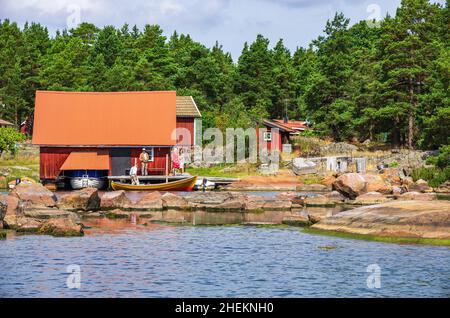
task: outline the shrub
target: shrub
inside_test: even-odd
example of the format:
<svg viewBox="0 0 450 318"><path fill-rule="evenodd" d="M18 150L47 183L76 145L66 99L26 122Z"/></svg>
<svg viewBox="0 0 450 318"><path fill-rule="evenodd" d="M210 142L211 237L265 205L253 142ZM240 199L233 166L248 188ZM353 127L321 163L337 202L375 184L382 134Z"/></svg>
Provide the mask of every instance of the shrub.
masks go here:
<svg viewBox="0 0 450 318"><path fill-rule="evenodd" d="M4 151L9 151L13 153L15 153L17 149L16 148L16 143L26 140L26 136L18 131L18 130L12 127L0 127L0 154Z"/></svg>
<svg viewBox="0 0 450 318"><path fill-rule="evenodd" d="M450 166L450 145L444 145L446 146L442 146L439 150L439 154L436 156L432 156L427 159L427 163L430 164L434 165L442 169L443 169Z"/></svg>
<svg viewBox="0 0 450 318"><path fill-rule="evenodd" d="M389 167L394 168L399 167L399 163L396 161L395 161L391 163L390 162Z"/></svg>
<svg viewBox="0 0 450 318"><path fill-rule="evenodd" d="M450 180L450 167L447 167L443 169L440 169L436 167L431 167L433 168L420 168L413 170L412 175L413 180L416 181L420 179L426 180L429 184L430 186L434 188L438 187L442 184L448 180Z"/></svg>
<svg viewBox="0 0 450 318"><path fill-rule="evenodd" d="M421 168L413 170L412 176L414 181L421 179L428 181L429 185L435 188L439 186L450 179L450 145L445 145L440 148L438 155L429 157L426 162L429 164L433 165L436 167L426 168Z"/></svg>
<svg viewBox="0 0 450 318"><path fill-rule="evenodd" d="M299 136L298 136L293 139L293 145L301 151L303 157L304 156L317 156L321 154L321 150L323 143L324 142L319 139L314 137L304 137L303 135Z"/></svg>

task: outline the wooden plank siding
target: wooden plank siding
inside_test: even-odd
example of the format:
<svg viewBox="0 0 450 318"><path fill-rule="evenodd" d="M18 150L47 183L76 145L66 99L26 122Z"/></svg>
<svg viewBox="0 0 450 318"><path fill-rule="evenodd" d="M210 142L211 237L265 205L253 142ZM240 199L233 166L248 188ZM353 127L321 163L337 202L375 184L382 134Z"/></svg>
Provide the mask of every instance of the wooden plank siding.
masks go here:
<svg viewBox="0 0 450 318"><path fill-rule="evenodd" d="M53 180L57 178L61 173L61 168L64 163L69 156L71 152L76 151L94 151L98 149L93 147L88 148L66 147L40 147L40 180Z"/></svg>
<svg viewBox="0 0 450 318"><path fill-rule="evenodd" d="M195 137L195 131L194 118L184 117L177 117L176 129L181 128L187 129L190 133L190 144L187 145L178 135L177 138L177 144L180 144L180 142L183 142L183 145L189 146L193 146L194 145Z"/></svg>
<svg viewBox="0 0 450 318"><path fill-rule="evenodd" d="M84 150L82 151L97 150L98 148L53 147L40 147L40 180L54 180L61 175L61 167L69 156L72 151L77 151ZM154 161L149 163L149 175L165 175L166 159L166 154L169 155L169 171L170 173L171 161L170 155L171 147L154 147ZM130 167L134 164L134 160L139 158L140 153L142 152L142 148L131 148ZM110 166L108 171L108 175L111 176L111 155L110 157ZM139 175L141 167L139 160L138 161ZM105 148L109 151L112 148Z"/></svg>
<svg viewBox="0 0 450 318"><path fill-rule="evenodd" d="M149 171L149 175L165 175L166 159L166 155L168 155L168 170L170 174L171 161L170 148L168 147L154 147L154 161L149 163L148 166ZM132 148L131 153L130 168L134 163L137 158L138 166L138 173L140 176L141 170L141 165L139 160L139 156L142 151L142 148Z"/></svg>
<svg viewBox="0 0 450 318"><path fill-rule="evenodd" d="M274 143L274 138L277 138L278 140L278 151L281 152L282 150L282 141L283 135L284 133L279 131L278 133L273 132L272 135L272 139ZM264 140L262 135L263 133L260 128L257 127L256 129L257 135L257 139L258 147L259 149L259 142ZM267 149L268 151L272 151L272 142L266 142L267 144ZM272 131L273 130L269 127L266 127L266 132L271 133Z"/></svg>

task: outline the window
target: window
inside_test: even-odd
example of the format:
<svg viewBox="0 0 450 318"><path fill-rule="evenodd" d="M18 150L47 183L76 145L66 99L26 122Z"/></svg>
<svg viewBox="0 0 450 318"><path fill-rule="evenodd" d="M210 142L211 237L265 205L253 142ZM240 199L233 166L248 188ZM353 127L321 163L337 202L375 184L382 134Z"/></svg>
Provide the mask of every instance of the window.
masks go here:
<svg viewBox="0 0 450 318"><path fill-rule="evenodd" d="M272 141L272 133L270 132L265 132L264 131L263 136L264 141Z"/></svg>
<svg viewBox="0 0 450 318"><path fill-rule="evenodd" d="M146 152L147 152L149 156L149 160L150 162L154 162L154 148L146 148Z"/></svg>

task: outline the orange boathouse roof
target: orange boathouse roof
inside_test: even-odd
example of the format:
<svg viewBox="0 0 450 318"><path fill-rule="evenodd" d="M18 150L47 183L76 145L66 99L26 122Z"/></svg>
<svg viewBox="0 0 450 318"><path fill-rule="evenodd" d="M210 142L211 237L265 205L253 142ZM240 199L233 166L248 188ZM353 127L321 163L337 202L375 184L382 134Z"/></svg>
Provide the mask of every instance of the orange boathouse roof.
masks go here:
<svg viewBox="0 0 450 318"><path fill-rule="evenodd" d="M33 135L32 144L50 146L174 146L176 141L171 138L172 133L176 127L176 91L116 92L74 92L36 91Z"/></svg>

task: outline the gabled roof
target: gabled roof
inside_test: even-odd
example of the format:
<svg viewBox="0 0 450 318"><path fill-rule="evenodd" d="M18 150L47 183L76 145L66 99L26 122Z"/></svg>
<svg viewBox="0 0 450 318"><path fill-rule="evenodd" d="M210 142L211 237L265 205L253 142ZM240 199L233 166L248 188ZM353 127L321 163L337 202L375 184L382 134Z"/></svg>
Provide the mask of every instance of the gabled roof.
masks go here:
<svg viewBox="0 0 450 318"><path fill-rule="evenodd" d="M292 129L302 131L309 127L308 126L307 122L303 121L288 120L287 122L284 122L284 120L278 119L273 120L273 121L284 126L288 127Z"/></svg>
<svg viewBox="0 0 450 318"><path fill-rule="evenodd" d="M1 119L0 120L0 126L14 126L14 124L5 120Z"/></svg>
<svg viewBox="0 0 450 318"><path fill-rule="evenodd" d="M69 92L37 91L36 95L33 134L33 144L52 146L173 146L176 141L171 139L172 132L176 129L176 91L136 92L113 92L109 93L87 92Z"/></svg>
<svg viewBox="0 0 450 318"><path fill-rule="evenodd" d="M192 96L177 96L176 99L176 111L177 117L191 117L195 118L202 117L202 116Z"/></svg>
<svg viewBox="0 0 450 318"><path fill-rule="evenodd" d="M268 127L275 128L276 128L283 132L294 133L296 131L284 125L272 120L267 119L263 119L262 122L262 124Z"/></svg>

